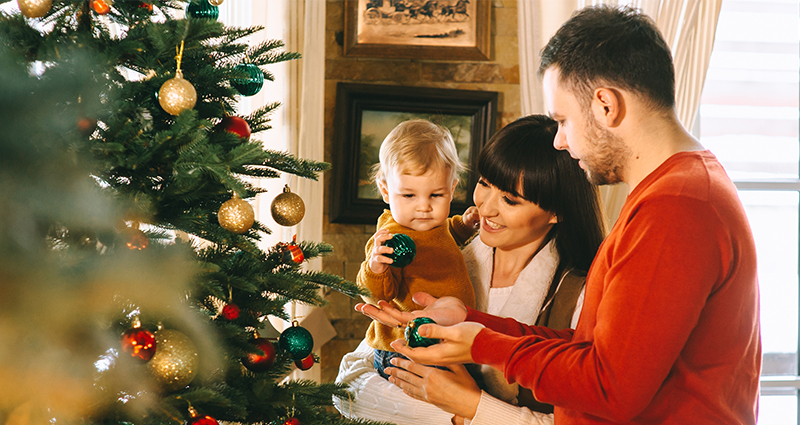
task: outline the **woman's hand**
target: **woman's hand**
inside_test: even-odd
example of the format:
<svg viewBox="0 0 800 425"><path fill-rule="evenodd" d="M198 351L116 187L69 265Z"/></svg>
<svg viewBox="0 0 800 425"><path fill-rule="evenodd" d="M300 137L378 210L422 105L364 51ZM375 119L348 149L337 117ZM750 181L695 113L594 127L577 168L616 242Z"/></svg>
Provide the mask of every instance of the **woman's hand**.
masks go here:
<svg viewBox="0 0 800 425"><path fill-rule="evenodd" d="M451 372L426 366L401 358L395 358L390 361L395 367L386 368L386 372L390 375L389 381L401 388L405 393L414 398L428 402L452 414L472 419L477 409L481 395L481 391L465 367L461 364L450 366Z"/></svg>
<svg viewBox="0 0 800 425"><path fill-rule="evenodd" d="M425 309L408 312L404 312L397 309L387 302L379 301L377 306L364 303L355 304L355 309L370 318L391 327L403 327L411 320L418 317L428 317L432 319L438 324L451 325L463 322L467 315L467 309L463 302L453 297L443 297L439 299L423 292L413 294L413 301Z"/></svg>
<svg viewBox="0 0 800 425"><path fill-rule="evenodd" d="M484 327L481 323L470 322L465 322L450 326L442 326L434 324L422 324L417 331L419 335L428 338L441 339L439 343L430 346L411 348L406 345L403 339L394 340L390 345L397 352L418 363L430 365L447 365L465 363L472 363L471 350L474 339Z"/></svg>
<svg viewBox="0 0 800 425"><path fill-rule="evenodd" d="M391 239L392 235L387 229L382 229L373 234L373 247L369 262L369 267L372 272L376 274L381 274L387 271L388 267L393 261L392 259L382 254L391 254L394 249L383 245L387 240Z"/></svg>

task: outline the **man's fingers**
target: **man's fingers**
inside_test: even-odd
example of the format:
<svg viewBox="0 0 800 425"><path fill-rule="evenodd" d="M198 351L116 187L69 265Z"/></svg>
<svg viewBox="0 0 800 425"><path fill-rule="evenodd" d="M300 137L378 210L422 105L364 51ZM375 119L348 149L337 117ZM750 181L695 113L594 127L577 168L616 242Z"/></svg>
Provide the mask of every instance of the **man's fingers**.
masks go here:
<svg viewBox="0 0 800 425"><path fill-rule="evenodd" d="M438 298L434 297L426 292L417 292L413 294L412 299L414 302L424 307L434 303Z"/></svg>

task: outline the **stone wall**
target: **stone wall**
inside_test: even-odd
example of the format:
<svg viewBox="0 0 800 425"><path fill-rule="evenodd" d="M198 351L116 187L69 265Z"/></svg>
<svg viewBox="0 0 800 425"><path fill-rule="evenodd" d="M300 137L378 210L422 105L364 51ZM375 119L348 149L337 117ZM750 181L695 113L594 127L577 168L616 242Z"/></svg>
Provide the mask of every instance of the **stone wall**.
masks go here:
<svg viewBox="0 0 800 425"><path fill-rule="evenodd" d="M499 93L497 129L501 128L520 116L519 71L517 32L517 0L472 0L477 1L490 1L492 5L491 34L491 56L489 61L442 61L343 57L344 0L327 0L325 110L325 160L332 163L333 155L336 84L342 82L495 91ZM334 245L334 253L323 259L323 269L354 281L360 264L364 259L364 245L375 230L375 225L345 225L328 222L332 176L330 172L325 175L325 188L323 240ZM370 321L352 309L357 301L335 292L326 295L329 305L324 309L337 332L337 336L321 348L321 377L323 382L331 381L335 378L342 355L353 350L362 339Z"/></svg>

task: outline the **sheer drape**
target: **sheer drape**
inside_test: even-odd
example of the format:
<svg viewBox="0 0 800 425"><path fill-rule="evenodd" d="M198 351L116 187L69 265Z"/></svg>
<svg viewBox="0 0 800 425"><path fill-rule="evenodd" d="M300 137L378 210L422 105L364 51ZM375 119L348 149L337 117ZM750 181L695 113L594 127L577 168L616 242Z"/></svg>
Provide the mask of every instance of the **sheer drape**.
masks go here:
<svg viewBox="0 0 800 425"><path fill-rule="evenodd" d="M722 0L577 0L568 2L577 9L590 5L605 4L626 4L640 9L653 18L672 51L676 74L676 104L678 116L686 128L691 129L698 109L713 44L716 27ZM534 113L546 113L541 93L540 82L536 77L540 51L555 31L569 16L572 10L566 12L550 2L543 0L521 0L519 4L521 99L523 115ZM625 184L601 187L604 212L610 226L615 221L630 189Z"/></svg>

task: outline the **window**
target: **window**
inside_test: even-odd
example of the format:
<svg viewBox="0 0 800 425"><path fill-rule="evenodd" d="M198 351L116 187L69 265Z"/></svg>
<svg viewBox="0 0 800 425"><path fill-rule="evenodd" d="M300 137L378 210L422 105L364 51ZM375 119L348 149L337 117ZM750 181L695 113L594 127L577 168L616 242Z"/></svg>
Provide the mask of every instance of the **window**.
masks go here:
<svg viewBox="0 0 800 425"><path fill-rule="evenodd" d="M798 170L800 162L800 144L798 139L800 78L800 0L725 0L722 4L714 46L695 129L700 141L718 157L737 186L755 237L758 255L763 353L762 379L759 418L759 425L799 424L798 391L800 384L798 369L798 264L800 185Z"/></svg>

